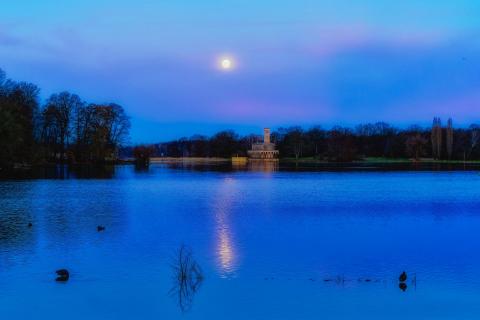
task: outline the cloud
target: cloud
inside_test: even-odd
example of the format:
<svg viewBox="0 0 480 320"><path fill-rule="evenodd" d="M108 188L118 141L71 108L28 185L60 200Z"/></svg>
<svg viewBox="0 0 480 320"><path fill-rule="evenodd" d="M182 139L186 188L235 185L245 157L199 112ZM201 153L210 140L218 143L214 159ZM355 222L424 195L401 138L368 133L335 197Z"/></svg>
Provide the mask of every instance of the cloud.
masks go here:
<svg viewBox="0 0 480 320"><path fill-rule="evenodd" d="M170 49L164 52L159 46L128 46L128 39L123 43L94 40L73 29L58 28L29 41L18 39L0 32L0 46L4 42L23 46L21 50L14 50L2 55L24 79L38 83L46 95L62 90L70 90L93 102L116 101L124 105L132 116L156 121L171 122L190 121L214 123L267 123L271 126L310 123L345 123L381 120L396 122L404 119L414 121L421 119L428 121L435 115L449 114L455 118L475 117L479 114L468 109L470 105L479 102L472 92L480 87L480 76L475 71L480 62L480 47L474 35L448 36L425 32L385 34L359 25L339 28L323 27L295 38L269 39L260 44L258 38L249 46L240 46L236 53L241 64L235 72L223 75L210 66L215 56L210 44L172 54L174 43L169 43Z"/></svg>
<svg viewBox="0 0 480 320"><path fill-rule="evenodd" d="M6 47L15 46L21 45L23 42L19 37L14 36L6 30L4 29L0 26L0 46Z"/></svg>

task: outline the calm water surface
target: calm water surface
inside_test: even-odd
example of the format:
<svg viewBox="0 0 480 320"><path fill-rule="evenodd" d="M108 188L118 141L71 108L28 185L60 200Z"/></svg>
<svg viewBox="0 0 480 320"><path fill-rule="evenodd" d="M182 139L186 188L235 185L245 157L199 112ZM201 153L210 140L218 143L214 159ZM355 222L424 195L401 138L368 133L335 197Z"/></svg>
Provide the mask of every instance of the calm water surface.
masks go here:
<svg viewBox="0 0 480 320"><path fill-rule="evenodd" d="M480 175L476 171L428 172L380 172L376 171L338 172L323 172L196 170L156 165L145 171L136 171L130 166L119 167L102 178L79 178L0 181L0 313L2 319L442 319L480 319ZM183 244L190 247L204 274L201 286L186 296L178 296L172 270L178 248ZM67 267L71 272L70 282L56 284L54 270ZM405 269L409 275L406 292L399 289L398 276ZM107 226L105 232L96 232L97 225Z"/></svg>

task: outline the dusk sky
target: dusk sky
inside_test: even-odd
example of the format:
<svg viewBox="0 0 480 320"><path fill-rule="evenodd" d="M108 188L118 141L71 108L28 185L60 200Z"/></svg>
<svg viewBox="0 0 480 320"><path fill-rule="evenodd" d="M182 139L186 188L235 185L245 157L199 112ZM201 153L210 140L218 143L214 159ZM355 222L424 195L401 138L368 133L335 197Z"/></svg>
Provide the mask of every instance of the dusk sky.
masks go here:
<svg viewBox="0 0 480 320"><path fill-rule="evenodd" d="M320 125L328 127L334 124L353 125L363 122L386 121L399 126L416 123L428 125L434 116L453 117L456 125L467 125L480 119L480 0L441 1L437 0L411 1L300 0L292 1L266 0L260 1L230 0L176 1L118 0L4 0L0 8L0 66L12 79L31 81L42 89L42 98L59 91L68 90L79 95L88 102L118 102L132 118L132 142L161 141L199 133L209 135L218 130L232 128L241 133L259 132L263 126ZM219 63L226 56L233 65L227 70L221 69Z"/></svg>

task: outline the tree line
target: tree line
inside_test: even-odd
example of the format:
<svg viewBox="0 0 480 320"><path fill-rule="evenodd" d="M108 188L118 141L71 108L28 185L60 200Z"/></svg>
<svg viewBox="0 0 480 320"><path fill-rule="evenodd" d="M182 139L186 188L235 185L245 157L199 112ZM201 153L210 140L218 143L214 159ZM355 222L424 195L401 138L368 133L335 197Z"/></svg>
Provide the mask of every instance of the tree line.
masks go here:
<svg viewBox="0 0 480 320"><path fill-rule="evenodd" d="M77 95L67 92L52 94L42 105L39 97L40 89L34 84L26 82L18 82L7 78L5 73L0 68L0 168L17 165L36 164L53 162L84 163L99 163L115 159L119 148L127 140L130 127L130 121L123 108L115 103L99 104L85 102Z"/></svg>
<svg viewBox="0 0 480 320"><path fill-rule="evenodd" d="M370 158L401 159L415 159L428 158L438 160L480 160L480 126L473 124L466 128L454 128L452 119L447 120L447 125L443 126L440 118L435 118L432 127L422 127L416 125L401 129L384 122L362 124L353 128L338 126L327 129L317 126L306 129L298 126L278 129L272 132L272 142L276 143L281 158L308 158L336 162L345 162ZM199 135L147 146L139 146L143 156L188 157L220 157L227 158L235 155L245 157L253 142L261 142L263 138L259 135L251 135L241 136L231 130L226 130L218 133L210 137Z"/></svg>
<svg viewBox="0 0 480 320"><path fill-rule="evenodd" d="M40 89L32 83L14 81L8 78L0 68L0 168L21 164L62 163L101 163L116 159L120 148L127 140L130 127L130 120L121 106L115 103L99 104L85 102L77 95L67 92L53 94L42 104L39 98ZM353 128L338 126L327 129L317 126L306 129L298 126L278 129L272 132L272 142L276 143L282 158L313 158L321 160L342 162L365 159L370 157L381 158L432 158L438 160L480 160L480 126L476 124L463 128L455 128L450 118L444 126L440 118L435 118L431 127L412 126L402 129L383 122L359 125ZM242 136L231 130L225 130L210 137L199 135L158 144L124 148L122 154L136 157L143 163L151 156L186 157L218 157L227 158L236 155L245 157L253 142L262 142L262 136L253 134Z"/></svg>

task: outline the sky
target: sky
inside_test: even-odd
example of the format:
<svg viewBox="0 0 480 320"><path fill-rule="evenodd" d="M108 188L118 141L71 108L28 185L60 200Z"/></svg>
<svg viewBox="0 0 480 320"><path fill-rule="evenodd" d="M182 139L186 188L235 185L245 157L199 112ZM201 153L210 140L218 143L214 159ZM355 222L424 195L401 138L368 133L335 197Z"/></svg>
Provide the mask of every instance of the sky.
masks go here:
<svg viewBox="0 0 480 320"><path fill-rule="evenodd" d="M87 102L115 102L123 106L132 119L131 141L136 143L162 141L200 133L208 135L223 129L233 129L243 134L260 132L261 128L297 125L305 126L320 125L327 127L337 124L351 126L365 122L386 121L401 127L411 124L429 125L433 117L452 118L457 126L464 126L480 120L480 0L437 1L345 0L202 0L2 0L0 7L0 66L11 79L29 81L39 85L43 99L54 93L66 90L78 94ZM224 56L231 60L233 67L227 70L219 68L219 62Z"/></svg>

